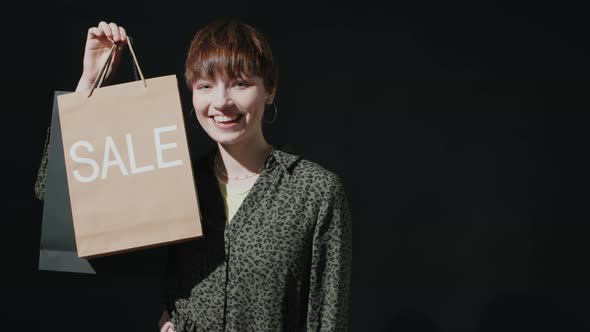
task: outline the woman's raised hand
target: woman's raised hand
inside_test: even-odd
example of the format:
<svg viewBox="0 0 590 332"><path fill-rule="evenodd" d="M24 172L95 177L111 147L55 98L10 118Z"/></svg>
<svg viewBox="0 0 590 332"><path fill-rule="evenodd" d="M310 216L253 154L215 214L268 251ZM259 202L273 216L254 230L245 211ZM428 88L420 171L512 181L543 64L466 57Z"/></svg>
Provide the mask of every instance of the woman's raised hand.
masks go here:
<svg viewBox="0 0 590 332"><path fill-rule="evenodd" d="M111 65L105 77L106 82L116 70L118 65L123 48L127 42L127 34L125 29L112 22L108 24L102 20L97 27L91 27L88 31L83 61L83 72L77 87L75 91L80 91L89 90L97 77L102 66L108 57L110 50L114 42L119 45L115 48Z"/></svg>

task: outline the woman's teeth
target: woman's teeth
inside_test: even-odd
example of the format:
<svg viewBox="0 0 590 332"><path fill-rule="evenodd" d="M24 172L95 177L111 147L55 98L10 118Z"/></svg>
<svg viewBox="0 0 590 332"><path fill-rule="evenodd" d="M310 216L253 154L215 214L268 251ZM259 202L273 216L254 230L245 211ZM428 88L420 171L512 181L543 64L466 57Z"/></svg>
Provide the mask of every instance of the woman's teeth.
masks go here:
<svg viewBox="0 0 590 332"><path fill-rule="evenodd" d="M241 118L242 115L235 114L230 116L221 115L215 116L214 119L217 122L223 123L228 122L232 122Z"/></svg>

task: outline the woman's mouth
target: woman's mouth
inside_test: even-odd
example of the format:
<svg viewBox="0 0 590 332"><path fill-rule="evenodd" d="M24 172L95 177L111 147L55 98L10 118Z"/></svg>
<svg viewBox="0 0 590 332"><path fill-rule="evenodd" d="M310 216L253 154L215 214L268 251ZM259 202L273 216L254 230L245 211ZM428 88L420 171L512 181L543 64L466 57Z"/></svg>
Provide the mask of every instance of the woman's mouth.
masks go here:
<svg viewBox="0 0 590 332"><path fill-rule="evenodd" d="M243 117L243 114L232 114L230 115L220 115L214 116L212 117L215 124L218 128L226 129L231 128L232 128L238 125L240 121Z"/></svg>

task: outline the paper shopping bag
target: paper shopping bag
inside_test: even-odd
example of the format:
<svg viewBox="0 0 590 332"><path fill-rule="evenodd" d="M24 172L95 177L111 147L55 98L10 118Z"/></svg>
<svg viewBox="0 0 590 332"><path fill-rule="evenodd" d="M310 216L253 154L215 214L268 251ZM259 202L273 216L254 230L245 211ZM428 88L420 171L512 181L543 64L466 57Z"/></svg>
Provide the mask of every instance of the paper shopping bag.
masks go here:
<svg viewBox="0 0 590 332"><path fill-rule="evenodd" d="M202 236L200 214L188 146L176 76L172 75L148 79L144 78L129 40L129 45L142 80L100 88L110 61L115 44L109 57L91 90L57 96L66 175L78 257L89 258L136 250L191 239Z"/></svg>

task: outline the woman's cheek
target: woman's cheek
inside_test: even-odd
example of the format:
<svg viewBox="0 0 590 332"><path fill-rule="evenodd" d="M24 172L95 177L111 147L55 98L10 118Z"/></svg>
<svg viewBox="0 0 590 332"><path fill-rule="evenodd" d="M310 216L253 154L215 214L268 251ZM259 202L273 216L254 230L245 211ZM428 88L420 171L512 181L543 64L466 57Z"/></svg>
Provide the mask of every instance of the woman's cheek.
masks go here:
<svg viewBox="0 0 590 332"><path fill-rule="evenodd" d="M208 117L204 114L200 112L197 112L196 116L197 120L202 127L204 127L206 126L208 121Z"/></svg>

